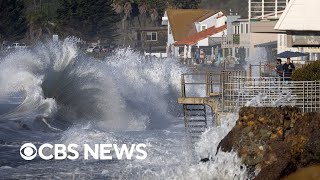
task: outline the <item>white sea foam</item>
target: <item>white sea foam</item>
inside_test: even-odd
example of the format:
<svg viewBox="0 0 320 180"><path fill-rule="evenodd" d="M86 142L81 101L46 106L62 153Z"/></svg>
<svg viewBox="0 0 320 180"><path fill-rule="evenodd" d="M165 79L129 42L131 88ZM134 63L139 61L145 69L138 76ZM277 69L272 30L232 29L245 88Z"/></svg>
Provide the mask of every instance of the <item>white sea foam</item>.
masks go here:
<svg viewBox="0 0 320 180"><path fill-rule="evenodd" d="M147 144L148 159L142 161L135 159L131 161L56 161L35 161L25 165L24 164L6 171L0 169L0 174L11 179L18 179L22 177L49 178L65 178L88 179L92 178L109 179L225 179L244 179L246 169L241 167L241 162L234 152L228 153L216 152L219 141L227 134L234 124L237 116L227 116L220 127L212 128L205 132L194 150L185 138L185 133L182 119L177 117L181 111L181 107L176 103L180 90L180 75L187 70L179 65L178 60L171 58L149 61L132 50L128 49L118 49L115 54L101 61L90 58L80 53L76 47L73 39L68 39L58 44L50 43L40 45L31 50L17 51L2 59L0 66L0 95L10 97L17 94L25 99L23 103L15 109L0 117L0 128L5 129L2 137L10 137L13 142L15 138L24 141L31 141L35 139L41 143L49 142L54 143L96 144L109 143L122 144L143 143ZM58 128L65 131L51 134L33 124L40 123L39 118L45 118L45 124L52 129ZM5 125L7 120L12 120L26 124L31 131L21 130L14 125ZM200 158L210 157L211 161L206 163L200 163ZM191 93L198 95L202 93L198 88L192 88ZM121 130L113 128L121 125Z"/></svg>

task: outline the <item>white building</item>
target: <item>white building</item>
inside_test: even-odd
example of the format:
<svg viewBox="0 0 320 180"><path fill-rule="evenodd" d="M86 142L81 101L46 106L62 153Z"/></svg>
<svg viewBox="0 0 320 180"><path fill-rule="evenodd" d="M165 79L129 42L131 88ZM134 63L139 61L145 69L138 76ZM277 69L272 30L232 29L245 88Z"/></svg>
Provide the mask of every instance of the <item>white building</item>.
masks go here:
<svg viewBox="0 0 320 180"><path fill-rule="evenodd" d="M320 58L320 11L319 13L320 1L318 0L291 0L282 15L278 22L275 26L274 29L284 32L278 35L278 53L280 53L287 50L303 52L310 55L304 59L309 60L319 60ZM303 58L297 58L298 60L302 60Z"/></svg>
<svg viewBox="0 0 320 180"><path fill-rule="evenodd" d="M171 55L177 57L191 58L191 49L197 47L207 47L215 45L215 43L220 43L220 39L218 40L214 38L221 38L222 35L227 33L226 28L226 23L227 19L222 12L216 12L212 10L202 9L168 9L165 13L162 19L162 25L168 25L168 33L167 52ZM184 52L187 50L189 52Z"/></svg>
<svg viewBox="0 0 320 180"><path fill-rule="evenodd" d="M222 40L222 46L224 50L224 57L235 57L241 60L246 59L253 60L261 58L260 55L261 51L258 51L259 48L265 48L266 52L266 59L273 62L276 54L277 44L277 40L279 31L274 29L274 27L283 12L289 1L290 0L275 0L271 1L265 0L248 0L248 18L242 19L238 18L231 23L231 27L228 25L228 31L233 33L228 33L228 35L224 36Z"/></svg>

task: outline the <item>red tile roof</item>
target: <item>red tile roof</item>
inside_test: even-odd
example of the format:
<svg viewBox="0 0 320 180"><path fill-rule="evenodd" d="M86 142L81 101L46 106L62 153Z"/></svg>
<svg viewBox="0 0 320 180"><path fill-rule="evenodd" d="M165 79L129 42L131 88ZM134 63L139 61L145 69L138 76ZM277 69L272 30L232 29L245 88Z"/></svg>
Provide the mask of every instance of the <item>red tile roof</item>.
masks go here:
<svg viewBox="0 0 320 180"><path fill-rule="evenodd" d="M193 45L197 43L199 41L206 38L218 33L227 29L227 25L224 25L217 28L215 27L211 27L209 28L194 34L183 39L174 43L173 45L177 46L186 45Z"/></svg>

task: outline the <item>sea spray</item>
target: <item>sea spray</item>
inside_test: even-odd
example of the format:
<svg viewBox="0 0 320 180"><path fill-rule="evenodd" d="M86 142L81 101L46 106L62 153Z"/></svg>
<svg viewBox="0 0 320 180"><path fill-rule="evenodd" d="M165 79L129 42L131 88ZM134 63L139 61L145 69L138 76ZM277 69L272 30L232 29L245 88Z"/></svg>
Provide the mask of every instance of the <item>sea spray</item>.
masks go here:
<svg viewBox="0 0 320 180"><path fill-rule="evenodd" d="M67 39L62 42L40 44L29 50L22 50L16 51L3 58L0 65L1 97L8 99L20 96L23 102L18 102L16 107L1 115L0 120L1 138L2 142L13 144L12 146L0 145L1 151L7 154L0 159L6 159L0 166L13 168L0 168L0 173L4 179L17 179L27 177L41 178L112 179L235 179L243 179L245 170L241 168L241 163L235 153L226 153L220 152L214 156L217 147L217 143L229 130L236 118L225 119L230 124L208 130L199 142L195 150L187 141L183 124L183 118L176 117L181 113L181 106L176 103L180 89L180 74L188 71L179 65L178 60L171 58L148 61L142 56L130 49L118 49L113 55L102 60L89 58L78 50L73 40ZM148 158L142 161L133 160L117 161L100 161L96 160L86 161L79 160L73 161L46 161L38 160L26 162L17 157L20 142L26 141L41 144L45 143L58 144L84 143L93 144L109 143L122 144L145 143L147 147ZM43 126L42 117L52 127L64 131L53 131ZM200 159L205 156L210 157L211 161L206 163L201 163ZM195 87L193 93L197 95L201 92ZM119 126L123 129L115 128Z"/></svg>

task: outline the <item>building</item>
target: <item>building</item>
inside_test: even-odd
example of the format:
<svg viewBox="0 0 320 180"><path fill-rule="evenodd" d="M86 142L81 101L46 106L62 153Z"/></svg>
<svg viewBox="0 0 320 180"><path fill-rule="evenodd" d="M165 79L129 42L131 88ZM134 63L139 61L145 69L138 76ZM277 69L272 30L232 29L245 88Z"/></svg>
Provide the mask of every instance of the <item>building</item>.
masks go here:
<svg viewBox="0 0 320 180"><path fill-rule="evenodd" d="M318 0L307 0L309 1L301 0L291 0L277 23L274 28L274 29L282 32L278 36L278 54L287 50L303 52L309 54L309 56L304 58L296 58L296 60L320 60L320 15L319 11L320 1Z"/></svg>
<svg viewBox="0 0 320 180"><path fill-rule="evenodd" d="M249 24L247 19L240 19L240 16L236 15L231 15L227 16L228 21L227 23L228 25L227 34L223 35L222 40L222 56L225 58L232 59L235 61L242 61L246 58L248 57L249 46L250 44L248 35L249 33L249 28L248 24Z"/></svg>
<svg viewBox="0 0 320 180"><path fill-rule="evenodd" d="M279 31L274 29L274 27L283 12L289 1L287 0L276 0L272 1L262 0L249 0L248 3L248 18L241 18L234 16L226 17L232 21L230 22L231 26L228 26L228 31L229 33L222 38L222 43L223 53L225 58L229 58L231 57L237 60L244 61L244 60L249 61L265 60L264 58L270 61L273 61L277 52L277 47L278 33L282 33ZM262 54L261 49L264 49L263 53ZM255 62L249 62L252 63L257 63Z"/></svg>
<svg viewBox="0 0 320 180"><path fill-rule="evenodd" d="M158 26L160 27L147 27L139 28L135 29L136 34L136 38L134 48L144 53L145 56L154 56L159 58L163 57L167 57L166 49L167 37L167 27L163 26Z"/></svg>
<svg viewBox="0 0 320 180"><path fill-rule="evenodd" d="M226 16L221 12L217 12L212 10L202 9L167 9L162 19L162 24L168 26L167 37L167 54L175 57L188 58L192 58L196 48L200 48L204 50L206 55L212 56L208 58L215 58L211 55L215 54L216 49L220 44L222 35L227 33L227 28L226 24L227 20Z"/></svg>
<svg viewBox="0 0 320 180"><path fill-rule="evenodd" d="M140 28L136 30L137 34L137 43L136 48L140 49L147 56L152 55L150 56L163 57L167 57L166 54L167 31L167 27L163 26L159 26L161 27L150 27Z"/></svg>

